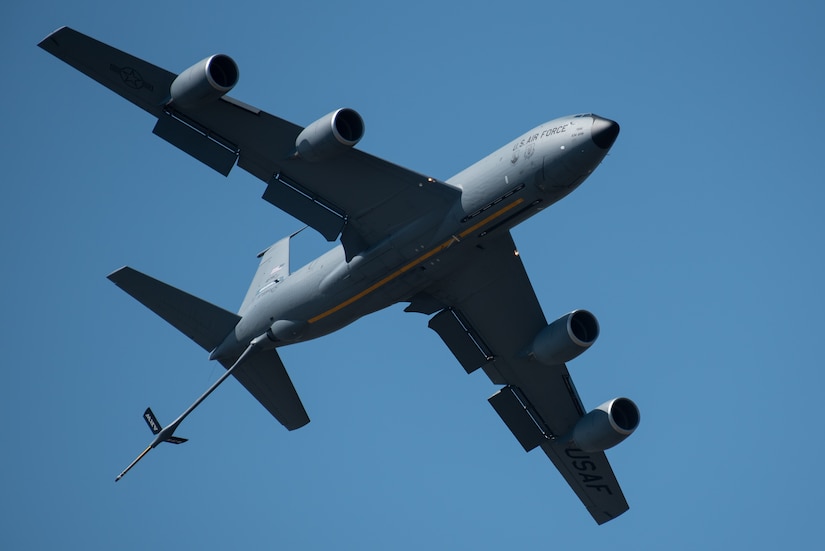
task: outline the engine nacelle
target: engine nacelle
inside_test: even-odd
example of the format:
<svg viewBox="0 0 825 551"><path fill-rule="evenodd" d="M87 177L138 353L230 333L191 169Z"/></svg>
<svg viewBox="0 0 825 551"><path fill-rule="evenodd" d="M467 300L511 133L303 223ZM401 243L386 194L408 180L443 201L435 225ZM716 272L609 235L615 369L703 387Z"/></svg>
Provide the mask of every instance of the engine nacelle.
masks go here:
<svg viewBox="0 0 825 551"><path fill-rule="evenodd" d="M315 162L331 158L356 145L364 135L364 123L362 118L354 109L342 108L328 114L309 125L296 138L296 146L297 156L308 161Z"/></svg>
<svg viewBox="0 0 825 551"><path fill-rule="evenodd" d="M201 61L187 69L175 78L171 85L170 92L172 100L178 106L187 108L202 106L218 99L230 91L238 81L239 73L237 65L232 58L223 54L216 54Z"/></svg>
<svg viewBox="0 0 825 551"><path fill-rule="evenodd" d="M572 360L592 345L599 335L599 323L593 314L586 310L576 310L563 316L547 326L537 334L532 343L529 353L538 361L547 365L555 365Z"/></svg>
<svg viewBox="0 0 825 551"><path fill-rule="evenodd" d="M582 451L591 452L600 452L617 445L633 433L638 426L640 419L640 413L635 403L627 398L614 398L590 412L578 421L573 430L572 439Z"/></svg>

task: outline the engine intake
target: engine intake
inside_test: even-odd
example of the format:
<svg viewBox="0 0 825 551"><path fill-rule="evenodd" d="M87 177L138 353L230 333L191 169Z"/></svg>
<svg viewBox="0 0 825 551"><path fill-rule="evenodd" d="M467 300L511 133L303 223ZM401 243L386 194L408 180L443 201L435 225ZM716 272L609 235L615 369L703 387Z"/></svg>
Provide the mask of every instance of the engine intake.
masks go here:
<svg viewBox="0 0 825 551"><path fill-rule="evenodd" d="M295 141L297 156L305 160L313 162L325 160L338 155L357 144L364 135L364 123L362 118L354 109L342 108L328 114L309 125L298 136Z"/></svg>
<svg viewBox="0 0 825 551"><path fill-rule="evenodd" d="M239 76L239 71L237 65L232 58L223 54L216 54L201 61L187 69L175 78L171 85L170 90L172 101L180 107L189 108L201 106L217 100L231 90L237 83Z"/></svg>
<svg viewBox="0 0 825 551"><path fill-rule="evenodd" d="M606 450L620 443L633 433L638 426L640 419L640 413L635 403L627 398L614 398L590 412L578 421L573 430L572 439L581 450L588 452L597 452Z"/></svg>
<svg viewBox="0 0 825 551"><path fill-rule="evenodd" d="M566 314L547 326L537 334L531 345L529 353L537 360L546 365L555 365L572 360L592 345L599 336L599 324L594 315L588 311L579 309Z"/></svg>

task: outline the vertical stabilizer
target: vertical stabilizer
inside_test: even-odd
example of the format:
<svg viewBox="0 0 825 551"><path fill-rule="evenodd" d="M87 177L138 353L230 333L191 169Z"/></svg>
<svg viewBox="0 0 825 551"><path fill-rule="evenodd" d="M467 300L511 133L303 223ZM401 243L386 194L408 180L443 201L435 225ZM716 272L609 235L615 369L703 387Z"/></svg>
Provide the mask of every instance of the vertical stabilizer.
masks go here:
<svg viewBox="0 0 825 551"><path fill-rule="evenodd" d="M290 274L289 258L290 239L303 230L299 230L274 244L257 256L261 259L258 268L252 281L239 311L241 317L257 299L282 281Z"/></svg>

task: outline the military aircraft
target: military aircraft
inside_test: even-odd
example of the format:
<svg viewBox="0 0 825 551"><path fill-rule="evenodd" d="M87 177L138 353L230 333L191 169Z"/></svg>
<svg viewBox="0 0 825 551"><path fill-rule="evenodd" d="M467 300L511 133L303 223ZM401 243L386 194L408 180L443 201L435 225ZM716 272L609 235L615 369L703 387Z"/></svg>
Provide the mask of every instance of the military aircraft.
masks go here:
<svg viewBox="0 0 825 551"><path fill-rule="evenodd" d="M173 435L183 420L231 374L289 431L305 426L310 420L277 352L278 347L322 337L371 313L400 302L410 303L404 311L432 315L429 323L468 373L481 368L499 389L488 400L526 452L540 446L600 525L625 512L629 508L604 452L630 435L640 423L639 408L628 398L615 398L586 413L565 364L593 345L600 331L596 317L586 310L575 310L548 324L508 230L574 191L599 165L620 133L617 122L589 113L562 117L536 127L445 181L392 164L354 148L364 134L364 119L352 108L337 109L303 128L226 95L238 83L238 65L226 54L211 55L177 75L64 26L46 37L39 46L156 117L155 134L226 176L236 164L266 183L263 198L340 245L294 272L289 268L291 234L259 254L260 263L237 315L125 266L107 277L203 348L227 369L218 380L173 422L163 428L149 408L143 415L156 438L115 480L119 479L153 448L163 442L180 443L186 440Z"/></svg>

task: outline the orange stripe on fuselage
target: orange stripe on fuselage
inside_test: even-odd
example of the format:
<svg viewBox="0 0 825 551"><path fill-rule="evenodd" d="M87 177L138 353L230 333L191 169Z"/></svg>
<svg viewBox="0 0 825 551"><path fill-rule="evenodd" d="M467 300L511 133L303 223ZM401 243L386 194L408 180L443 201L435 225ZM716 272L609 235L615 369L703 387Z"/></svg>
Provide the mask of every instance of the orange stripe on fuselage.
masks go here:
<svg viewBox="0 0 825 551"><path fill-rule="evenodd" d="M440 245L403 266L362 291L332 308L308 320L309 323L314 323L333 314L350 305L373 292L410 270L422 262L452 245L456 238L452 237ZM483 220L459 233L458 238L463 238L522 203L524 199L520 198L489 216Z"/></svg>

